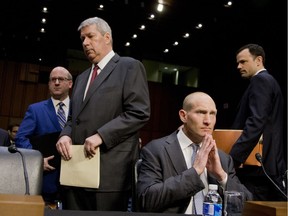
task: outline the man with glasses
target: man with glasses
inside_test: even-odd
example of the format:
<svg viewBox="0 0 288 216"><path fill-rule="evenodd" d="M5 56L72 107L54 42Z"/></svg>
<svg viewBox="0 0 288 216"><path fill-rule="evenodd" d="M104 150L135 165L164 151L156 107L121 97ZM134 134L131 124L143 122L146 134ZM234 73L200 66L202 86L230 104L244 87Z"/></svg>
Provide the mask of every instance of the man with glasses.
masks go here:
<svg viewBox="0 0 288 216"><path fill-rule="evenodd" d="M34 137L60 132L65 124L68 116L69 107L70 103L69 92L73 85L72 76L66 68L58 66L51 71L48 84L51 97L47 100L36 103L30 105L20 126L16 138L16 147L32 149L31 139ZM51 162L56 155L52 155L44 158L44 168L42 190L42 195L44 200L47 204L54 203L56 199L59 199L59 170L51 165ZM61 113L60 118L58 114L61 109Z"/></svg>

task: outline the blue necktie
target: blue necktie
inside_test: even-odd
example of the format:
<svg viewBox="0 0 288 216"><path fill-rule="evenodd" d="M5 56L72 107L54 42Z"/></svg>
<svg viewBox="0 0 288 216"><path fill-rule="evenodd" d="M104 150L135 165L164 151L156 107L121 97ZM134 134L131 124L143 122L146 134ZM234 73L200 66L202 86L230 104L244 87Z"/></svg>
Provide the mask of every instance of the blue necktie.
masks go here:
<svg viewBox="0 0 288 216"><path fill-rule="evenodd" d="M65 113L63 107L65 104L63 102L59 102L58 105L59 106L57 111L57 115L58 121L60 125L61 129L63 129L66 123L66 118Z"/></svg>

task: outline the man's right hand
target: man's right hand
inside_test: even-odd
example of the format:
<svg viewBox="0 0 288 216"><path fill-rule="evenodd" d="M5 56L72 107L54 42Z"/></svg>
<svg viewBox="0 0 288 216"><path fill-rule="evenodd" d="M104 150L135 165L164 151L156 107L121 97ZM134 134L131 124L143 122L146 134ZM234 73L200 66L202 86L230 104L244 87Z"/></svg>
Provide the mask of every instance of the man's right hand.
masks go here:
<svg viewBox="0 0 288 216"><path fill-rule="evenodd" d="M53 159L54 157L54 155L47 157L44 158L44 162L43 166L44 165L43 169L45 170L43 171L50 171L55 170L55 168L49 164L49 161Z"/></svg>
<svg viewBox="0 0 288 216"><path fill-rule="evenodd" d="M71 149L72 141L70 137L65 135L65 136L60 137L57 143L56 142L56 147L59 153L62 157L63 159L67 161L71 159L72 157Z"/></svg>
<svg viewBox="0 0 288 216"><path fill-rule="evenodd" d="M206 134L203 139L202 142L202 144L195 158L195 160L193 166L199 176L203 173L207 164L209 153L211 152L215 145L215 142L211 135L212 134Z"/></svg>

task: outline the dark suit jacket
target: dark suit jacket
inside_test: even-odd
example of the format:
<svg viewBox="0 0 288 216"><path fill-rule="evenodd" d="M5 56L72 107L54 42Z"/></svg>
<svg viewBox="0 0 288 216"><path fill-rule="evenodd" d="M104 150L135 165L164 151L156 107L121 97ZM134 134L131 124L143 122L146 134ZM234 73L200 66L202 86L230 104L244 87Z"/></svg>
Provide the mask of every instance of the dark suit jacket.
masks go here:
<svg viewBox="0 0 288 216"><path fill-rule="evenodd" d="M29 106L26 112L23 120L16 135L16 146L20 148L27 148L31 150L32 146L29 139L34 136L42 135L55 132L60 132L61 128L58 122L57 117L53 103L51 99L43 101L33 104ZM59 170L54 170L56 171L45 172L43 176L43 184L42 193L55 193L59 184Z"/></svg>
<svg viewBox="0 0 288 216"><path fill-rule="evenodd" d="M5 130L0 128L0 146L10 146L10 141L8 132Z"/></svg>
<svg viewBox="0 0 288 216"><path fill-rule="evenodd" d="M177 131L168 136L152 141L143 147L141 154L142 161L139 172L137 187L137 191L140 204L144 211L153 212L185 213L190 201L191 197L201 190L206 188L194 168L187 169L186 163L177 137ZM208 173L208 184L218 184L219 192L223 200L223 190L230 190L243 191L246 199L252 199L252 194L247 190L245 186L240 183L233 167L233 162L231 157L220 150L218 150L222 166L228 176L228 180L225 188L222 188L215 178Z"/></svg>
<svg viewBox="0 0 288 216"><path fill-rule="evenodd" d="M232 127L236 129L243 129L243 133L232 148L230 154L235 161L242 163L245 161L257 143L262 133L263 135L263 164L268 174L276 176L283 175L286 169L286 164L284 160L284 154L287 154L283 150L283 128L284 124L283 105L283 99L280 88L276 80L265 70L256 75L251 78L250 83L243 96L240 103L238 112Z"/></svg>
<svg viewBox="0 0 288 216"><path fill-rule="evenodd" d="M145 69L141 62L128 57L121 57L116 54L114 56L101 71L90 87L88 92L84 101L83 100L85 89L91 68L88 69L78 76L74 85L71 99L72 103L72 114L67 123L60 136L67 135L71 137L73 144L84 144L86 138L97 133L101 136L103 143L100 147L100 185L97 192L115 192L128 191L131 189L132 173L132 167L138 154L139 141L138 138L138 132L148 120L150 115L150 104L148 88Z"/></svg>

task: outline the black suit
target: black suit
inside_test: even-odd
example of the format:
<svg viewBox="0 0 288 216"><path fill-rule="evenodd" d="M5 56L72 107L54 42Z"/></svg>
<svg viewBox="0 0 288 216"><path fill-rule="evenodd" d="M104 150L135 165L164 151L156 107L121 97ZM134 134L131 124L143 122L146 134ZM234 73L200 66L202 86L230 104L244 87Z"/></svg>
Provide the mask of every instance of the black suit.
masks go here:
<svg viewBox="0 0 288 216"><path fill-rule="evenodd" d="M10 142L9 135L7 131L3 129L0 128L0 146L10 146L11 143Z"/></svg>
<svg viewBox="0 0 288 216"><path fill-rule="evenodd" d="M185 212L192 196L205 187L199 176L194 168L187 169L187 167L177 136L177 132L175 132L166 137L152 141L143 147L141 154L142 162L139 170L139 174L137 186L137 192L142 210L152 212L186 213ZM228 178L225 190L230 190L243 191L245 195L245 199L252 199L252 195L239 181L234 170L232 158L219 149L218 149L222 167L227 174ZM219 185L219 191L223 199L223 189L214 177L208 174L208 184L215 184Z"/></svg>
<svg viewBox="0 0 288 216"><path fill-rule="evenodd" d="M100 185L98 190L86 190L82 188L76 189L68 196L70 209L103 210L127 211L128 199L131 195L132 181L132 169L138 155L139 141L138 132L148 120L150 115L150 104L148 87L146 77L146 72L142 63L132 58L126 57L121 57L116 54L114 56L101 71L90 87L83 102L85 89L91 69L91 67L78 76L74 85L71 99L72 103L72 114L61 134L71 136L73 144L83 144L86 138L97 133L101 136L103 142L100 146Z"/></svg>
<svg viewBox="0 0 288 216"><path fill-rule="evenodd" d="M284 122L283 107L283 97L279 86L276 80L265 70L250 78L250 84L246 90L241 100L238 112L232 127L235 129L243 129L243 133L232 148L230 153L236 165L237 164L243 163L247 158L257 143L262 133L263 135L263 163L267 172L273 179L277 181L278 185L283 187L280 180L286 169L286 164L284 158L283 141L283 126ZM257 200L269 200L278 199L272 195L278 193L274 186L270 184L262 171L261 167L248 166L243 169L236 170L240 178L240 179L254 195Z"/></svg>

